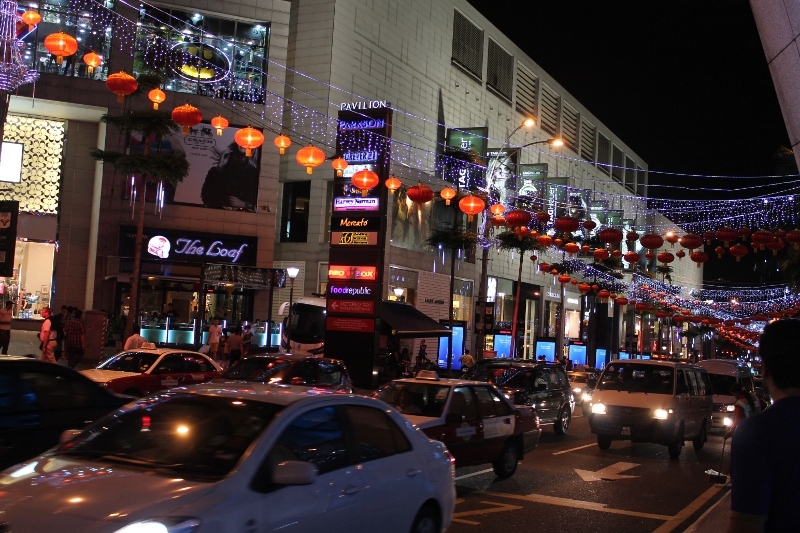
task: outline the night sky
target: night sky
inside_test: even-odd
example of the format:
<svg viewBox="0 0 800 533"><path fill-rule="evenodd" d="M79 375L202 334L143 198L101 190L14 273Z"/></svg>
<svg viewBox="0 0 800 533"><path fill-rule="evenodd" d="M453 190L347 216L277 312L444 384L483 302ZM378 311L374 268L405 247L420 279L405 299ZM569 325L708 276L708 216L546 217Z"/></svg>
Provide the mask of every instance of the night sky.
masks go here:
<svg viewBox="0 0 800 533"><path fill-rule="evenodd" d="M468 0L473 5L650 165L650 184L658 183L734 189L745 180L703 179L658 174L653 171L721 176L759 176L776 174L773 154L789 142L749 3L745 0L702 0L659 2L636 0L604 0L560 1ZM742 197L734 193L709 193L651 187L650 196L665 198L721 198Z"/></svg>

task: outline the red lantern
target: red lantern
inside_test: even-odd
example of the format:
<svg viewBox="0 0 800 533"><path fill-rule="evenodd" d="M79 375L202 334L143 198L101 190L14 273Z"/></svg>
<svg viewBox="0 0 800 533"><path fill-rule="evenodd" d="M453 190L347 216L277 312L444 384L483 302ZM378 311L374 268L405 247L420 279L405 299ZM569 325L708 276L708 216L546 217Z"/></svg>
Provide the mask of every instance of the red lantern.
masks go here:
<svg viewBox="0 0 800 533"><path fill-rule="evenodd" d="M605 289L601 289L597 294L597 295L604 303L610 296L611 292Z"/></svg>
<svg viewBox="0 0 800 533"><path fill-rule="evenodd" d="M593 255L595 261L597 262L601 262L609 258L609 253L606 249L602 248L599 248L594 250Z"/></svg>
<svg viewBox="0 0 800 533"><path fill-rule="evenodd" d="M470 194L459 200L459 209L464 213L468 215L468 221L472 221L474 216L482 212L485 207L485 202L479 197Z"/></svg>
<svg viewBox="0 0 800 533"><path fill-rule="evenodd" d="M308 174L312 174L314 168L321 165L325 160L325 155L322 150L313 145L309 145L297 151L296 158L297 163L305 167Z"/></svg>
<svg viewBox="0 0 800 533"><path fill-rule="evenodd" d="M571 279L571 283L572 285L576 285L578 284L578 280L574 278Z"/></svg>
<svg viewBox="0 0 800 533"><path fill-rule="evenodd" d="M285 149L291 146L292 142L290 138L284 134L280 134L279 136L274 139L274 145L278 147L281 155L285 154Z"/></svg>
<svg viewBox="0 0 800 533"><path fill-rule="evenodd" d="M777 229L773 234L775 238L782 240L786 241L785 240L787 233L785 230L781 229Z"/></svg>
<svg viewBox="0 0 800 533"><path fill-rule="evenodd" d="M563 285L570 282L571 280L571 276L567 274L562 274L557 277L559 282Z"/></svg>
<svg viewBox="0 0 800 533"><path fill-rule="evenodd" d="M683 235L679 240L681 246L687 249L691 252L695 249L699 248L703 245L703 241L701 236L692 233L688 233Z"/></svg>
<svg viewBox="0 0 800 533"><path fill-rule="evenodd" d="M594 229L597 225L594 221L591 220L587 220L582 223L582 227L587 230L590 231Z"/></svg>
<svg viewBox="0 0 800 533"><path fill-rule="evenodd" d="M627 298L623 297L619 297L616 299L616 303L621 306L624 306L628 304L629 302L629 300Z"/></svg>
<svg viewBox="0 0 800 533"><path fill-rule="evenodd" d="M506 224L510 227L524 226L528 226L532 220L531 214L526 211L515 209L506 215Z"/></svg>
<svg viewBox="0 0 800 533"><path fill-rule="evenodd" d="M446 187L441 190L440 195L445 201L446 205L450 205L450 201L456 196L456 191L450 187Z"/></svg>
<svg viewBox="0 0 800 533"><path fill-rule="evenodd" d="M22 21L28 25L28 31L33 31L35 25L41 22L41 16L38 12L31 10L27 10L21 17Z"/></svg>
<svg viewBox="0 0 800 533"><path fill-rule="evenodd" d="M739 235L738 231L726 226L716 231L715 235L716 239L722 241L725 247L729 247L731 241L737 239Z"/></svg>
<svg viewBox="0 0 800 533"><path fill-rule="evenodd" d="M588 245L582 245L581 248L582 253L588 254L591 249L592 248Z"/></svg>
<svg viewBox="0 0 800 533"><path fill-rule="evenodd" d="M498 227L506 225L506 221L504 217L498 215L491 217L491 224L496 227Z"/></svg>
<svg viewBox="0 0 800 533"><path fill-rule="evenodd" d="M134 93L138 87L138 83L134 77L122 71L109 75L106 80L106 85L109 90L118 97L117 101L121 103L124 101L124 97Z"/></svg>
<svg viewBox="0 0 800 533"><path fill-rule="evenodd" d="M699 251L695 251L690 254L690 259L695 262L698 269L704 263L708 261L709 257L705 252Z"/></svg>
<svg viewBox="0 0 800 533"><path fill-rule="evenodd" d="M785 242L776 237L766 244L767 248L773 251L773 255L777 255L779 251L785 247Z"/></svg>
<svg viewBox="0 0 800 533"><path fill-rule="evenodd" d="M715 248L714 251L718 256L720 259L725 254L727 250L722 246L720 245Z"/></svg>
<svg viewBox="0 0 800 533"><path fill-rule="evenodd" d="M741 261L741 258L748 254L748 248L740 243L737 243L729 248L729 252L735 257L737 262Z"/></svg>
<svg viewBox="0 0 800 533"><path fill-rule="evenodd" d="M654 234L648 234L640 237L640 242L643 247L650 250L654 250L659 248L663 245L664 241L660 235Z"/></svg>
<svg viewBox="0 0 800 533"><path fill-rule="evenodd" d="M668 231L665 236L665 240L671 244L671 248L675 246L673 245L679 241L679 236L672 231Z"/></svg>
<svg viewBox="0 0 800 533"><path fill-rule="evenodd" d="M573 242L571 242L564 245L564 251L569 254L572 255L577 254L580 250L580 249L579 245Z"/></svg>
<svg viewBox="0 0 800 533"><path fill-rule="evenodd" d="M575 231L579 228L579 220L572 217L566 216L557 217L554 222L554 228L558 231L565 233L571 233Z"/></svg>
<svg viewBox="0 0 800 533"><path fill-rule="evenodd" d="M531 261L534 262L538 259L536 255L531 255L530 258Z"/></svg>
<svg viewBox="0 0 800 533"><path fill-rule="evenodd" d="M621 230L614 228L605 228L599 232L598 237L601 242L606 243L613 244L617 244L621 242L623 237Z"/></svg>
<svg viewBox="0 0 800 533"><path fill-rule="evenodd" d="M707 231L703 233L703 239L705 240L706 244L710 244L715 238L715 236L714 232L708 231Z"/></svg>
<svg viewBox="0 0 800 533"><path fill-rule="evenodd" d="M645 254L645 258L649 261L652 261L655 256L654 252L652 250L648 250Z"/></svg>
<svg viewBox="0 0 800 533"><path fill-rule="evenodd" d="M540 212L536 214L536 218L541 224L545 224L549 221L551 217L550 216L547 212Z"/></svg>
<svg viewBox="0 0 800 533"><path fill-rule="evenodd" d="M410 187L407 192L407 197L412 201L419 204L423 204L428 202L432 200L434 195L433 191L427 186L420 183L418 185Z"/></svg>
<svg viewBox="0 0 800 533"><path fill-rule="evenodd" d="M635 241L639 239L639 234L634 231L628 231L626 235L626 241Z"/></svg>
<svg viewBox="0 0 800 533"><path fill-rule="evenodd" d="M401 181L392 174L385 182L385 186L390 190L393 195L396 190L401 187Z"/></svg>
<svg viewBox="0 0 800 533"><path fill-rule="evenodd" d="M735 326L736 322L735 320L725 320L723 323L724 325L728 327L732 327Z"/></svg>
<svg viewBox="0 0 800 533"><path fill-rule="evenodd" d="M794 229L786 233L786 242L793 244L795 250L800 249L800 229Z"/></svg>
<svg viewBox="0 0 800 533"><path fill-rule="evenodd" d="M100 66L103 62L103 58L97 54L93 51L90 51L84 55L83 58L84 63L87 65L87 72L90 76L94 73L94 69Z"/></svg>
<svg viewBox="0 0 800 533"><path fill-rule="evenodd" d="M625 253L623 257L625 261L629 263L631 265L639 263L641 259L641 255L633 251L630 251Z"/></svg>
<svg viewBox="0 0 800 533"><path fill-rule="evenodd" d="M148 98L153 104L153 109L157 110L160 103L164 102L166 98L166 94L159 88L155 88L148 92Z"/></svg>
<svg viewBox="0 0 800 533"><path fill-rule="evenodd" d="M350 165L344 158L340 157L335 157L331 162L332 166L336 172L336 176L339 177L343 176L343 171Z"/></svg>
<svg viewBox="0 0 800 533"><path fill-rule="evenodd" d="M354 174L351 179L352 184L361 189L362 197L366 197L369 192L369 190L379 185L380 181L378 175L373 171L366 169L362 169Z"/></svg>
<svg viewBox="0 0 800 533"><path fill-rule="evenodd" d="M550 270L551 265L548 263L540 263L539 266L539 271L542 272L549 272Z"/></svg>
<svg viewBox="0 0 800 533"><path fill-rule="evenodd" d="M545 247L551 246L553 244L553 240L550 236L546 235L541 235L537 237L537 242L541 245Z"/></svg>
<svg viewBox="0 0 800 533"><path fill-rule="evenodd" d="M514 233L521 239L529 235L530 233L530 229L524 226L520 226L513 229Z"/></svg>
<svg viewBox="0 0 800 533"><path fill-rule="evenodd" d="M190 132L190 128L200 123L203 119L202 114L199 109L187 102L186 104L175 108L172 112L172 120L178 125L182 126L182 133L187 136Z"/></svg>
<svg viewBox="0 0 800 533"><path fill-rule="evenodd" d="M215 116L217 117L212 118L211 123L212 127L214 127L218 136L221 136L224 129L226 129L229 125L229 121L225 118L220 115Z"/></svg>
<svg viewBox="0 0 800 533"><path fill-rule="evenodd" d="M559 248L562 246L563 242L564 241L560 238L555 238L553 241L554 246L558 247Z"/></svg>
<svg viewBox="0 0 800 533"><path fill-rule="evenodd" d="M78 44L75 38L61 31L57 32L49 35L45 38L44 43L45 47L52 55L56 56L56 63L60 66L63 62L63 58L75 54L78 49Z"/></svg>
<svg viewBox="0 0 800 533"><path fill-rule="evenodd" d="M682 250L678 250L675 255L680 261L686 255L684 251Z"/></svg>
<svg viewBox="0 0 800 533"><path fill-rule="evenodd" d="M760 229L752 233L751 237L754 249L756 245L762 250L764 249L766 244L773 240L773 234L769 231L764 229Z"/></svg>
<svg viewBox="0 0 800 533"><path fill-rule="evenodd" d="M506 210L504 206L503 205L499 203L494 203L496 204L491 205L489 209L490 213L493 215L497 216L502 215L505 211Z"/></svg>
<svg viewBox="0 0 800 533"><path fill-rule="evenodd" d="M674 324L679 325L686 320L685 319L682 315L676 315L672 317L672 319Z"/></svg>
<svg viewBox="0 0 800 533"><path fill-rule="evenodd" d="M622 256L622 252L620 250L616 249L614 249L610 254L613 259L616 260L620 260L618 259Z"/></svg>
<svg viewBox="0 0 800 533"><path fill-rule="evenodd" d="M581 293L584 294L588 293L591 289L590 285L584 282L578 285L578 288Z"/></svg>
<svg viewBox="0 0 800 533"><path fill-rule="evenodd" d="M264 141L264 136L260 131L248 125L248 126L237 131L234 136L234 140L237 145L245 149L245 157L252 157L252 151L262 145ZM315 148L321 155L324 161L324 154L319 150ZM310 167L307 172L310 173Z"/></svg>
<svg viewBox="0 0 800 533"><path fill-rule="evenodd" d="M674 255L668 252L664 251L665 252L660 252L657 256L658 261L662 263L663 265L667 265L672 262L674 261Z"/></svg>

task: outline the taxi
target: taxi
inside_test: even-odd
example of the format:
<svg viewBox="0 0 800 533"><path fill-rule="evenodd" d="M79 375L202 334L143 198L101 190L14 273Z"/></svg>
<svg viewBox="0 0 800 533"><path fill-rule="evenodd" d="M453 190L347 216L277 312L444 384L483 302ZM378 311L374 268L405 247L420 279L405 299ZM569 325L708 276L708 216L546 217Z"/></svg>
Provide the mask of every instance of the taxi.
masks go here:
<svg viewBox="0 0 800 533"><path fill-rule="evenodd" d="M532 407L515 406L492 384L456 379L441 379L434 371L420 371L415 378L398 379L387 384L375 393L375 397L393 406L430 438L443 442L454 456L457 467L491 463L496 475L502 479L514 475L519 460L538 444L541 433L538 416Z"/></svg>
<svg viewBox="0 0 800 533"><path fill-rule="evenodd" d="M141 348L122 352L100 363L96 368L80 371L83 375L116 393L137 397L141 397L155 392L179 386L205 383L213 379L221 377L223 370L218 364L206 355L188 350L156 348L153 343L145 343Z"/></svg>

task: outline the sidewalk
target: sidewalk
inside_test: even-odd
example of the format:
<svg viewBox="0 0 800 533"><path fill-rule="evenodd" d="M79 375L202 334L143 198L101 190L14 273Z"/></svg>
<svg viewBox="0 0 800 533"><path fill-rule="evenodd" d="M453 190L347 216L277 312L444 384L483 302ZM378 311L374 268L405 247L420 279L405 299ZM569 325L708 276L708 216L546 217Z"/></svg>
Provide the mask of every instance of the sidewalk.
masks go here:
<svg viewBox="0 0 800 533"><path fill-rule="evenodd" d="M38 332L12 329L9 347L9 355L18 355L22 356L31 355L37 358L41 356L41 351L39 347L40 342L38 338ZM86 369L95 367L99 361L98 359L91 360L84 358L78 366L78 370ZM105 346L103 358L110 357L117 353L115 346Z"/></svg>
<svg viewBox="0 0 800 533"><path fill-rule="evenodd" d="M694 523L685 530L685 533L695 533L718 532L726 531L728 527L728 521L730 514L731 497L730 486L725 486L726 493Z"/></svg>

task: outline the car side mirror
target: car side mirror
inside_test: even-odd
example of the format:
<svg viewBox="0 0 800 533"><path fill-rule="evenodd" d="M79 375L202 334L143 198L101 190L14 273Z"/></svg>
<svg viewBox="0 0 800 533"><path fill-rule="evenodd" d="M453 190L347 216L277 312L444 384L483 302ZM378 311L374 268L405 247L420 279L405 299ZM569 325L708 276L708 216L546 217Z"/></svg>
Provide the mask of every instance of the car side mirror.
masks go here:
<svg viewBox="0 0 800 533"><path fill-rule="evenodd" d="M448 413L446 416L445 420L447 424L456 423L461 423L463 420L463 416L462 414L454 413Z"/></svg>
<svg viewBox="0 0 800 533"><path fill-rule="evenodd" d="M274 469L272 475L272 483L279 485L308 485L314 483L318 475L318 470L317 466L309 462L297 461L290 460L278 464Z"/></svg>
<svg viewBox="0 0 800 533"><path fill-rule="evenodd" d="M59 437L59 444L65 443L71 440L81 433L83 431L79 429L69 429L62 432Z"/></svg>

